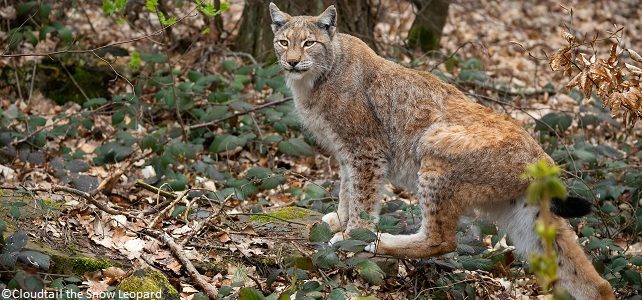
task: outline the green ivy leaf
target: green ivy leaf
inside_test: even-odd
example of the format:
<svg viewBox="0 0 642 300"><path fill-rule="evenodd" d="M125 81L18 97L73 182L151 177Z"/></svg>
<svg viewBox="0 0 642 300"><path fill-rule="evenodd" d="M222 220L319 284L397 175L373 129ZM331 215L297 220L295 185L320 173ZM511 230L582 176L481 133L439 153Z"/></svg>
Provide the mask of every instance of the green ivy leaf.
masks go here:
<svg viewBox="0 0 642 300"><path fill-rule="evenodd" d="M156 63L161 64L166 62L167 60L167 56L161 53L142 53L140 54L142 61L143 61L147 63ZM166 83L170 83L168 82L163 82ZM171 80L171 78L168 79Z"/></svg>
<svg viewBox="0 0 642 300"><path fill-rule="evenodd" d="M20 251L24 246L26 246L28 239L27 233L23 231L18 231L12 235L7 238L4 242L4 247L2 248L2 252L5 253L11 253Z"/></svg>
<svg viewBox="0 0 642 300"><path fill-rule="evenodd" d="M365 228L358 228L351 230L349 233L350 239L358 240L369 243L374 241L377 239L377 235L371 231Z"/></svg>
<svg viewBox="0 0 642 300"><path fill-rule="evenodd" d="M282 141L278 143L278 150L282 153L289 155L298 156L313 156L314 153L310 145L307 144L303 139L297 138L292 138L286 141Z"/></svg>
<svg viewBox="0 0 642 300"><path fill-rule="evenodd" d="M18 253L16 252L12 252L10 253L0 253L0 266L2 266L6 267L10 269L14 269L16 265L18 257Z"/></svg>
<svg viewBox="0 0 642 300"><path fill-rule="evenodd" d="M333 248L326 248L321 250L320 250L313 254L312 259L315 265L319 267L324 269L328 269L336 266L340 264L340 260Z"/></svg>
<svg viewBox="0 0 642 300"><path fill-rule="evenodd" d="M248 141L244 139L230 134L222 134L224 135L217 136L212 143L209 148L210 152L215 153L225 152L226 151L235 149L236 147L240 147L244 146Z"/></svg>
<svg viewBox="0 0 642 300"><path fill-rule="evenodd" d="M552 129L562 132L566 131L572 124L572 117L565 113L549 113L545 115L536 123L535 130L544 132L548 132Z"/></svg>
<svg viewBox="0 0 642 300"><path fill-rule="evenodd" d="M98 107L107 103L107 100L104 98L93 98L88 100L83 103L83 108L94 108Z"/></svg>
<svg viewBox="0 0 642 300"><path fill-rule="evenodd" d="M375 285L379 285L383 283L384 273L378 265L374 262L370 260L364 260L355 265L356 269L361 276L363 278L369 283Z"/></svg>
<svg viewBox="0 0 642 300"><path fill-rule="evenodd" d="M30 250L22 251L18 254L18 259L25 263L26 263L45 271L50 268L51 260L49 256L39 252Z"/></svg>
<svg viewBox="0 0 642 300"><path fill-rule="evenodd" d="M330 293L328 297L329 300L345 300L347 296L345 290L341 288L337 288L339 289L333 289Z"/></svg>
<svg viewBox="0 0 642 300"><path fill-rule="evenodd" d="M462 265L464 269L469 270L480 270L491 271L494 266L494 264L492 260L487 258L473 257L465 256L460 256L459 261Z"/></svg>
<svg viewBox="0 0 642 300"><path fill-rule="evenodd" d="M362 252L364 249L369 243L364 242L359 240L342 240L344 241L339 241L333 244L333 248L337 249L341 249L346 251L355 252Z"/></svg>
<svg viewBox="0 0 642 300"><path fill-rule="evenodd" d="M642 281L642 276L640 273L633 270L627 269L622 272L623 278L624 278L630 283L637 286L641 285Z"/></svg>
<svg viewBox="0 0 642 300"><path fill-rule="evenodd" d="M630 263L639 267L640 266L642 266L642 256L636 256L629 259L629 261Z"/></svg>
<svg viewBox="0 0 642 300"><path fill-rule="evenodd" d="M148 134L150 135L146 135L140 142L140 143L139 147L141 148L141 150L149 149L153 149L154 146L157 145L158 141L157 137L153 134Z"/></svg>
<svg viewBox="0 0 642 300"><path fill-rule="evenodd" d="M259 187L260 189L267 190L276 188L280 185L285 183L286 181L286 177L282 175L278 174L275 174L267 178L261 180Z"/></svg>
<svg viewBox="0 0 642 300"><path fill-rule="evenodd" d="M65 26L57 29L58 35L65 43L71 43L73 40L73 35L71 29Z"/></svg>
<svg viewBox="0 0 642 300"><path fill-rule="evenodd" d="M310 233L309 238L310 242L314 242L327 243L333 236L334 235L331 230L328 224L324 222L320 222L313 225L310 231Z"/></svg>
<svg viewBox="0 0 642 300"><path fill-rule="evenodd" d="M182 206L176 206L172 212L171 215L172 218L176 218L181 215L186 211L186 206Z"/></svg>
<svg viewBox="0 0 642 300"><path fill-rule="evenodd" d="M314 269L314 265L312 259L312 258L305 256L297 255L295 256L291 256L286 258L286 265L289 267L294 267L303 270L310 271Z"/></svg>

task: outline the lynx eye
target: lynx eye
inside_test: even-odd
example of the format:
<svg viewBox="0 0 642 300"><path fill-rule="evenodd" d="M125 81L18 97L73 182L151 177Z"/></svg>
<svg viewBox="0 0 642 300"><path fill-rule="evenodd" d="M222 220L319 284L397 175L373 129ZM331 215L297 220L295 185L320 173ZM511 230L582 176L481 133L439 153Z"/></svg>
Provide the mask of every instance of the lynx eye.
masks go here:
<svg viewBox="0 0 642 300"><path fill-rule="evenodd" d="M278 41L282 46L287 47L288 45L288 41L286 40L280 40Z"/></svg>
<svg viewBox="0 0 642 300"><path fill-rule="evenodd" d="M316 45L316 41L305 41L304 43L304 47L310 47L314 45L315 43Z"/></svg>

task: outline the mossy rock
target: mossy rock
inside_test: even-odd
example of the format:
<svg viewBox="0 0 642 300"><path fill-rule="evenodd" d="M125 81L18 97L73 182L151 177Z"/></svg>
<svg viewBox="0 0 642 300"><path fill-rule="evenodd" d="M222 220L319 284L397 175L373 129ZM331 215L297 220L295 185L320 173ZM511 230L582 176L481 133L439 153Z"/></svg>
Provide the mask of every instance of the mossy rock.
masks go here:
<svg viewBox="0 0 642 300"><path fill-rule="evenodd" d="M80 275L86 272L91 272L104 269L111 267L116 265L114 263L103 259L96 259L84 257L77 258L71 259L72 269L75 273Z"/></svg>
<svg viewBox="0 0 642 300"><path fill-rule="evenodd" d="M308 209L292 206L287 206L274 211L265 213L265 215L257 215L250 217L250 221L255 222L263 223L272 222L278 222L280 219L289 221L305 219L311 215L317 214Z"/></svg>
<svg viewBox="0 0 642 300"><path fill-rule="evenodd" d="M82 276L84 273L96 271L112 267L121 267L124 265L120 262L94 258L87 255L80 255L74 251L65 252L53 249L30 242L29 242L25 248L25 249L32 250L48 255L53 263L48 272L59 274L75 275Z"/></svg>
<svg viewBox="0 0 642 300"><path fill-rule="evenodd" d="M121 282L117 287L121 292L132 293L136 293L136 299L143 300L159 300L163 299L172 300L179 300L179 293L170 283L166 276L160 272L149 268L137 270L130 276L121 281Z"/></svg>
<svg viewBox="0 0 642 300"><path fill-rule="evenodd" d="M93 258L91 253L87 253L75 248L77 247L70 246L63 250L53 249L48 245L29 239L26 246L21 250L26 251L35 251L47 255L51 260L51 265L47 271L51 273L60 274L81 276L87 272L91 272L113 267L124 267L121 262L103 259ZM14 223L5 224L4 238L8 237L16 232Z"/></svg>

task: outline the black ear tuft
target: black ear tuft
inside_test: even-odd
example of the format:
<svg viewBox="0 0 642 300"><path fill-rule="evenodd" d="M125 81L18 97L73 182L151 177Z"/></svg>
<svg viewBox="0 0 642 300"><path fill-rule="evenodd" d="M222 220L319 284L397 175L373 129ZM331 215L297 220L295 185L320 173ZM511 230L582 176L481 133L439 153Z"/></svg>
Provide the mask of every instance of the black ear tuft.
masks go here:
<svg viewBox="0 0 642 300"><path fill-rule="evenodd" d="M274 32L275 32L284 25L290 20L291 16L286 13L282 12L275 4L271 2L269 5L270 14L272 21L272 28Z"/></svg>
<svg viewBox="0 0 642 300"><path fill-rule="evenodd" d="M329 31L330 34L333 34L336 27L337 16L337 12L335 6L331 5L321 14L317 17L319 26L324 29L328 31Z"/></svg>
<svg viewBox="0 0 642 300"><path fill-rule="evenodd" d="M566 218L574 218L581 217L587 215L591 213L592 205L590 201L578 197L568 196L566 200L555 198L551 201L551 211L555 214L561 217Z"/></svg>

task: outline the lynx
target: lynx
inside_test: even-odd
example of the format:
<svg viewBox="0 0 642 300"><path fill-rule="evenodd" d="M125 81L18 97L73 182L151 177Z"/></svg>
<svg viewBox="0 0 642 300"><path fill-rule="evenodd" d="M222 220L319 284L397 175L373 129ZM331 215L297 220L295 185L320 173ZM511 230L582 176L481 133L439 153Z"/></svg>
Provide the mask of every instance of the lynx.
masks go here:
<svg viewBox="0 0 642 300"><path fill-rule="evenodd" d="M332 241L340 240L353 229L363 227L375 229L382 197L380 190L386 179L415 193L421 206L422 223L417 233L406 235L380 234L378 241L364 249L376 253L403 257L424 258L451 252L456 249L456 229L460 216L471 208L493 220L508 233L519 254L526 255L542 248L534 229L539 209L525 204L525 193L529 182L520 176L528 165L540 160L553 161L530 135L515 121L470 100L454 86L441 81L431 74L406 68L379 56L358 38L337 32L337 11L332 5L318 16L291 16L269 3L276 56L294 98L294 104L305 128L333 154L339 162L341 183L337 210L322 217L336 233ZM615 299L610 283L600 277L576 241L577 237L562 217L550 214L558 229L555 246L558 255L559 283L577 299ZM578 216L590 211L590 202L555 200L552 211L564 217ZM366 212L371 218L361 218Z"/></svg>

